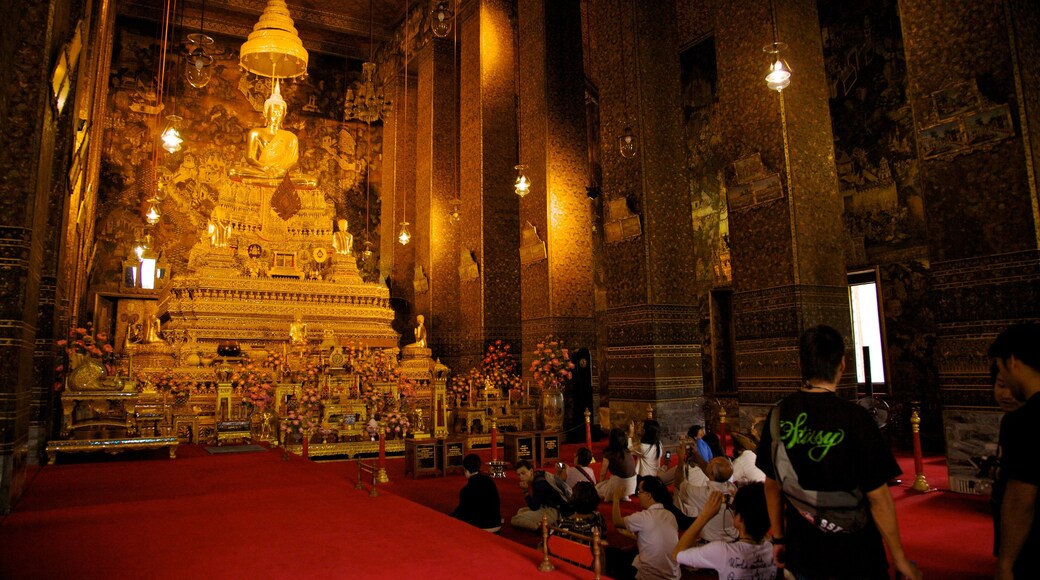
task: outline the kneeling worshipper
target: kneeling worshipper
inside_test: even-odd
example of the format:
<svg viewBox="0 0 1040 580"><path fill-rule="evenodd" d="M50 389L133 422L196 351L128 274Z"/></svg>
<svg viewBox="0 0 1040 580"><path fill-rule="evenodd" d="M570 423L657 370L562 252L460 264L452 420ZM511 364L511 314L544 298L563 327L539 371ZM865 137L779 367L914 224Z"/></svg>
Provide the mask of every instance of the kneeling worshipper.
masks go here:
<svg viewBox="0 0 1040 580"><path fill-rule="evenodd" d="M486 531L497 533L501 528L502 520L500 506L500 499L496 484L492 478L481 472L482 462L479 456L475 454L469 454L463 458L463 465L468 483L460 490L458 506L449 515Z"/></svg>

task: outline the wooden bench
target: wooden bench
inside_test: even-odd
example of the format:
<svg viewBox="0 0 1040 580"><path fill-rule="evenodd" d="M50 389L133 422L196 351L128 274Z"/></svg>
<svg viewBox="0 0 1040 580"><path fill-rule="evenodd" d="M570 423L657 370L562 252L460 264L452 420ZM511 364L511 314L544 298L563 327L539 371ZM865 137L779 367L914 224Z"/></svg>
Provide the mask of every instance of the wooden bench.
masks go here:
<svg viewBox="0 0 1040 580"><path fill-rule="evenodd" d="M110 454L115 454L128 450L135 450L156 449L168 447L170 459L176 458L176 449L179 443L177 437L146 437L118 439L66 440L52 441L48 443L46 450L51 466L55 463L58 452L72 453L93 452L106 452Z"/></svg>

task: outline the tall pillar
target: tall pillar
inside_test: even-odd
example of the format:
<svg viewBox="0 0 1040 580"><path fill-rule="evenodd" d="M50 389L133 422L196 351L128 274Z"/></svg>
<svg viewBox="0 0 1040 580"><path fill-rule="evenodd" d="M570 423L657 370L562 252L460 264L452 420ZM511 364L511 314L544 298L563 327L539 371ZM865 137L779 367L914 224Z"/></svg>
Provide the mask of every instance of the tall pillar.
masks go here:
<svg viewBox="0 0 1040 580"><path fill-rule="evenodd" d="M392 305L397 315L393 328L402 334L402 341L406 344L413 341L410 333L414 323L414 290L413 283L415 263L416 233L415 157L416 151L415 129L417 92L415 78L410 78L405 82L406 71L395 73L385 81L384 89L386 94L392 95L393 112L383 125L383 150L381 170L384 177L380 214L380 275L389 279ZM409 221L413 239L406 245L399 244L398 233L402 221Z"/></svg>
<svg viewBox="0 0 1040 580"><path fill-rule="evenodd" d="M593 245L590 201L585 188L588 183L588 151L586 125L581 6L580 0L538 0L519 4L520 50L520 157L532 182L531 190L520 202L522 311L523 361L530 361L536 344L550 334L560 338L568 348L587 348L594 353L596 345L593 290Z"/></svg>
<svg viewBox="0 0 1040 580"><path fill-rule="evenodd" d="M691 205L687 186L682 127L675 5L671 2L643 2L626 0L618 3L593 3L594 60L600 88L604 203L607 208L602 225L607 296L607 368L612 424L645 418L647 405L652 405L668 439L674 439L699 418L703 385L699 323L695 287ZM622 158L618 151L618 137L630 125L639 145L634 158Z"/></svg>
<svg viewBox="0 0 1040 580"><path fill-rule="evenodd" d="M920 179L925 210L931 271L933 308L937 325L935 350L947 450L960 449L949 458L951 487L959 477L976 477L966 459L978 452L986 453L980 442L997 437L1000 413L995 410L985 351L998 333L1012 323L1040 319L1040 222L1038 218L1037 165L1040 156L1040 80L1034 56L1040 48L1040 8L1033 2L945 3L934 0L909 0L900 4L907 63L908 97L916 124ZM951 150L939 151L934 136L958 130L960 138Z"/></svg>
<svg viewBox="0 0 1040 580"><path fill-rule="evenodd" d="M416 270L413 282L415 311L424 315L433 353L451 368L457 366L458 347L459 273L459 225L451 221L452 201L456 194L455 180L457 143L455 70L454 63L455 46L451 39L432 38L417 54L417 96L418 116L416 126L416 224Z"/></svg>
<svg viewBox="0 0 1040 580"><path fill-rule="evenodd" d="M513 3L507 0L470 0L461 4L457 18L460 47L460 189L462 205L459 254L457 260L459 270L460 334L460 369L478 365L487 341L499 339L519 345L520 329L520 280L518 198L512 191L517 155L515 48L511 21Z"/></svg>
<svg viewBox="0 0 1040 580"><path fill-rule="evenodd" d="M850 309L843 246L842 206L834 161L827 88L815 0L737 1L715 15L718 58L719 109L724 130L720 140L733 164L726 169L733 287L735 381L742 406L770 405L799 384L798 339L804 329L823 323L837 328L851 345ZM783 55L795 72L790 86L781 93L769 89L763 79L770 63L762 48L776 39L789 45ZM855 374L846 373L839 390L843 396L854 396Z"/></svg>

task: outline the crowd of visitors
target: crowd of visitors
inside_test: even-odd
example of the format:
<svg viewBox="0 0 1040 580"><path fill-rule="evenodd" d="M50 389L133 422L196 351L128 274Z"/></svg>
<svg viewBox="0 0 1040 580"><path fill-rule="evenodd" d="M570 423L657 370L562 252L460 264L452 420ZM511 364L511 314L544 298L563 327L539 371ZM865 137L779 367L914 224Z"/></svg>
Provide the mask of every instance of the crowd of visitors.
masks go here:
<svg viewBox="0 0 1040 580"><path fill-rule="evenodd" d="M510 521L514 527L537 531L544 517L558 527L587 536L608 531L600 500L610 502L609 520L618 532L637 541L633 552L607 547L607 574L616 578L680 578L681 566L716 570L721 578L743 580L776 578L780 569L797 578L888 578L892 567L898 577L918 579L923 576L903 549L889 483L902 473L878 427L864 408L835 395L846 366L844 340L836 329L820 325L804 332L798 346L803 385L772 408L748 433L734 433L732 457L698 425L691 426L686 442L677 448L678 464L670 467L657 421L645 420L635 444L635 425L611 429L597 482L592 451L583 447L576 452L573 465L558 464L555 473L537 468L524 460L515 465L526 504ZM1040 444L1035 426L1040 420L1040 323L1013 325L998 336L989 350L994 396L1003 410L998 451L990 471L996 481L992 498L997 578L1040 578L1040 503L1036 494L1040 483ZM468 481L454 515L476 526L493 531L500 525L499 500L494 481L480 473L480 459L473 454L464 458ZM623 517L621 502L637 500L639 509Z"/></svg>

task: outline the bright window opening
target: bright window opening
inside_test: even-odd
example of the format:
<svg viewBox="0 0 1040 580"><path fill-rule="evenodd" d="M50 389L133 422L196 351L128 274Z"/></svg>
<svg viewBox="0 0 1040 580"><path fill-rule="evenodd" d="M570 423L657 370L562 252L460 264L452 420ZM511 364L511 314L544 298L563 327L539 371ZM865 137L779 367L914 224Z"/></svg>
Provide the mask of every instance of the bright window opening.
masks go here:
<svg viewBox="0 0 1040 580"><path fill-rule="evenodd" d="M878 303L876 282L850 285L853 330L855 345L857 382L861 384L866 383L866 378L864 347L867 347L869 354L870 380L872 384L885 383L884 364L883 364L880 314Z"/></svg>

